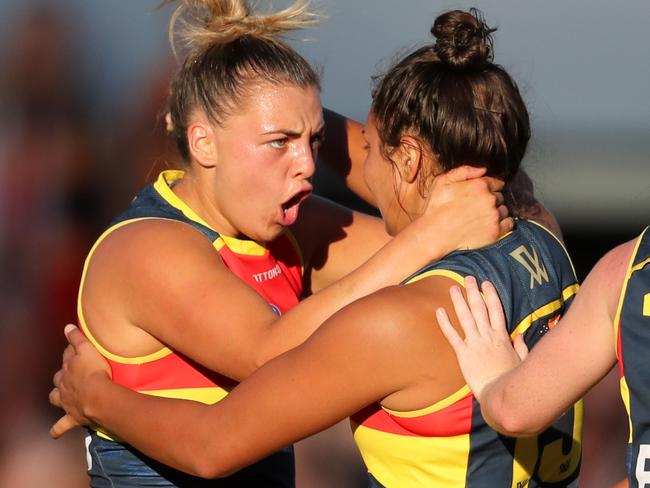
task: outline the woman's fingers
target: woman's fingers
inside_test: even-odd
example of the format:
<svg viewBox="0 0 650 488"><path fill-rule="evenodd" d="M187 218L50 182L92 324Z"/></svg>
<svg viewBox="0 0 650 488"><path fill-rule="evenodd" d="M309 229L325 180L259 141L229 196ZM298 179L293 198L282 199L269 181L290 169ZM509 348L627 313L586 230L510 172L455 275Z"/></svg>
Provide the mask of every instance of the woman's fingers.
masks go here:
<svg viewBox="0 0 650 488"><path fill-rule="evenodd" d="M436 315L438 323L444 335L454 350L459 354L464 345L464 340L460 336L456 330L451 323L447 314L444 308L441 307L436 310Z"/></svg>
<svg viewBox="0 0 650 488"><path fill-rule="evenodd" d="M466 300L461 291L460 287L455 285L450 288L450 296L457 316L466 340L477 334L477 326L474 317Z"/></svg>
<svg viewBox="0 0 650 488"><path fill-rule="evenodd" d="M88 342L86 338L76 326L72 324L69 324L65 326L64 332L68 341L72 347L76 350L80 346L85 343Z"/></svg>
<svg viewBox="0 0 650 488"><path fill-rule="evenodd" d="M62 359L62 363L65 363L69 361L76 353L75 348L71 345L67 345L63 353Z"/></svg>
<svg viewBox="0 0 650 488"><path fill-rule="evenodd" d="M49 402L54 406L59 408L63 408L61 400L61 398L60 391L57 386L50 391L49 396Z"/></svg>
<svg viewBox="0 0 650 488"><path fill-rule="evenodd" d="M487 309L476 280L473 276L467 276L464 280L467 297L467 303L478 333L484 336L490 327L490 323Z"/></svg>
<svg viewBox="0 0 650 488"><path fill-rule="evenodd" d="M451 170L445 173L445 179L449 182L459 182L481 177L486 173L486 167L475 167L467 165L462 165ZM495 187L499 189L503 187L503 183L499 186L497 182L499 180L495 180ZM494 180L493 178L490 179Z"/></svg>
<svg viewBox="0 0 650 488"><path fill-rule="evenodd" d="M522 362L527 356L529 351L527 346L524 341L523 334L518 334L514 340L514 349Z"/></svg>
<svg viewBox="0 0 650 488"><path fill-rule="evenodd" d="M57 388L61 387L60 386L60 382L62 377L62 370L59 370L54 374L53 379L53 385Z"/></svg>
<svg viewBox="0 0 650 488"><path fill-rule="evenodd" d="M57 421L50 429L49 434L52 438L57 439L72 429L81 425L70 415L66 414Z"/></svg>
<svg viewBox="0 0 650 488"><path fill-rule="evenodd" d="M495 287L490 281L484 281L481 285L488 316L488 321L492 328L500 332L507 334L506 321L501 302Z"/></svg>

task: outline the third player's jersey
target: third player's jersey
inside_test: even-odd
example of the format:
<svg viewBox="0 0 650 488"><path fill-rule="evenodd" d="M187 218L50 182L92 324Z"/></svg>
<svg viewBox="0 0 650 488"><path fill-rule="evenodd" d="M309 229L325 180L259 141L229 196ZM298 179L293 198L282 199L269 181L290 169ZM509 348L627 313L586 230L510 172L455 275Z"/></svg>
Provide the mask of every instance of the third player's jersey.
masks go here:
<svg viewBox="0 0 650 488"><path fill-rule="evenodd" d="M630 419L630 435L626 458L626 467L631 488L650 488L650 231L646 228L637 241L627 272L621 295L618 314L615 321L621 392Z"/></svg>

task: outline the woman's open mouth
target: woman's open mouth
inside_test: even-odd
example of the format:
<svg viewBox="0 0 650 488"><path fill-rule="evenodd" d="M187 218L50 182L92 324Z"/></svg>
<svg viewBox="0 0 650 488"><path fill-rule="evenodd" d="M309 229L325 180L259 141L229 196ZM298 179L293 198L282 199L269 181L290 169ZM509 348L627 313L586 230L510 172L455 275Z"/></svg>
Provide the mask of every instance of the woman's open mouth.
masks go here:
<svg viewBox="0 0 650 488"><path fill-rule="evenodd" d="M296 222L301 202L307 198L312 192L311 188L304 190L297 193L287 201L281 205L282 212L280 222L284 226L291 226Z"/></svg>

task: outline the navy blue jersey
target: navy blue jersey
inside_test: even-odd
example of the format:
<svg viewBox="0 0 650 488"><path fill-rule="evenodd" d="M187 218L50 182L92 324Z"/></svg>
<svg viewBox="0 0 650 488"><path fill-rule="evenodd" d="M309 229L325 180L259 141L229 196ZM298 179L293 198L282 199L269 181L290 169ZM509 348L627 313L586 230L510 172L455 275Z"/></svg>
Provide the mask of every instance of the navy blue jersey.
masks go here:
<svg viewBox="0 0 650 488"><path fill-rule="evenodd" d="M621 295L618 312L614 325L617 330L617 354L619 363L621 394L629 416L630 426L630 434L626 457L626 467L631 488L639 488L650 487L650 234L646 228L637 241L627 272Z"/></svg>
<svg viewBox="0 0 650 488"><path fill-rule="evenodd" d="M146 187L98 239L87 258L80 285L78 315L80 327L86 336L110 364L113 382L145 394L198 401L207 404L213 404L223 399L236 384L234 380L207 370L182 354L167 347L143 357L125 357L108 350L92 334L82 303L87 270L96 249L115 230L143 219L165 219L178 221L191 226L206 236L227 268L265 299L271 308L279 315L286 312L298 303L302 292L302 269L300 255L287 231L270 243L260 243L220 235L204 221L172 191L171 185L183 176L182 172L165 170L154 184ZM293 447L289 446L246 468L229 477L216 480L204 480L165 466L151 459L124 443L100 426L93 426L86 441L91 487L96 488L110 487L119 488L146 486L183 487L237 487L259 486L281 488L291 488L295 485Z"/></svg>
<svg viewBox="0 0 650 488"><path fill-rule="evenodd" d="M479 405L466 385L457 392L431 406L415 412L392 412L382 408L356 420L355 437L369 469L373 486L502 487L520 488L577 486L581 458L582 404L578 403L570 409L555 423L539 435L526 438L511 438L499 434L488 426L481 414ZM509 332L513 335L522 334L529 348L533 347L547 331L556 324L571 302L579 287L571 261L559 239L538 224L518 220L513 231L492 245L481 249L452 253L441 260L425 267L406 280L404 285L433 276L444 276L463 284L464 276L473 275L481 282L487 279L494 284L503 304Z"/></svg>

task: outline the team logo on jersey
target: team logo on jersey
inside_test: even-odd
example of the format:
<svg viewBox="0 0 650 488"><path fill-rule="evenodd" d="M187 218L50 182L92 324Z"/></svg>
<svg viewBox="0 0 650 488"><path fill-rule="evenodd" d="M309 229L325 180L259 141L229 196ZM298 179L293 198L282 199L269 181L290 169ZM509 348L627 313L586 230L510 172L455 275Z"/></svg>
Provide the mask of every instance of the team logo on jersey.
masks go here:
<svg viewBox="0 0 650 488"><path fill-rule="evenodd" d="M533 289L536 285L542 285L543 282L549 282L548 273L538 256L537 251L533 248L531 253L526 247L522 245L509 254L528 271L530 275L530 289Z"/></svg>
<svg viewBox="0 0 650 488"><path fill-rule="evenodd" d="M274 279L282 274L282 270L278 263L274 267L266 271L260 273L252 274L253 278L256 282L261 283L265 281Z"/></svg>
<svg viewBox="0 0 650 488"><path fill-rule="evenodd" d="M278 316L281 316L282 314L280 309L274 304L269 304L274 313Z"/></svg>
<svg viewBox="0 0 650 488"><path fill-rule="evenodd" d="M561 317L559 314L548 320L548 326L549 330L552 330L558 323Z"/></svg>

